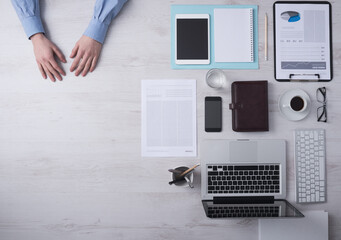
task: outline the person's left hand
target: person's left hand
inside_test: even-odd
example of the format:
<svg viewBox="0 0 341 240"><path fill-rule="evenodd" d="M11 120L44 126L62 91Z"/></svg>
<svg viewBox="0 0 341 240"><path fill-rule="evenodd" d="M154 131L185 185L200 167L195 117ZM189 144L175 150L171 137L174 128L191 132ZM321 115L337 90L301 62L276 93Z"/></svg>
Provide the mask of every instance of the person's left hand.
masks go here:
<svg viewBox="0 0 341 240"><path fill-rule="evenodd" d="M83 35L80 39L76 44L71 53L70 58L74 58L74 60L71 66L70 70L72 73L75 69L75 75L78 76L81 72L83 77L90 71L90 72L94 71L101 51L102 45L102 44L91 38Z"/></svg>

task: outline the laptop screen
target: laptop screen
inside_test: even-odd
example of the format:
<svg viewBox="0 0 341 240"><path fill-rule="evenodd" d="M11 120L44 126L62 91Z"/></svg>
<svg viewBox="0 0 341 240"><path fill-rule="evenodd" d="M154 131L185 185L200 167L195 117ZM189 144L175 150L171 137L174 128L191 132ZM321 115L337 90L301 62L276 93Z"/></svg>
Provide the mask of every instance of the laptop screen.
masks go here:
<svg viewBox="0 0 341 240"><path fill-rule="evenodd" d="M285 200L274 200L274 203L258 204L216 204L209 200L204 200L202 201L206 215L207 217L212 218L258 218L276 218L299 217L304 217L304 215L295 208L288 202Z"/></svg>

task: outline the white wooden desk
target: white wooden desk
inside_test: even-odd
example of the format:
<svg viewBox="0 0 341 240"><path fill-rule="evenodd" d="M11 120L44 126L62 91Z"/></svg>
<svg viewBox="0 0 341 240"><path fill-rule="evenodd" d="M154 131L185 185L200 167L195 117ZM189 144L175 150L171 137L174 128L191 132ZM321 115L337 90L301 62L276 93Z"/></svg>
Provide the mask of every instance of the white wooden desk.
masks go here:
<svg viewBox="0 0 341 240"><path fill-rule="evenodd" d="M341 93L341 1L332 0L333 31L334 80L328 83L279 83L275 81L273 62L272 1L241 1L215 0L214 4L259 4L259 70L233 70L225 71L230 80L269 80L270 131L263 133L236 133L231 130L231 114L227 107L231 97L227 90L214 91L206 86L204 79L207 70L170 70L170 4L212 4L213 2L205 0L130 0L109 30L97 69L86 77L76 77L68 71L63 82L54 83L42 79L35 62L31 43L26 37L10 1L1 1L0 28L0 234L0 240L12 240L131 239L245 239L256 240L258 236L258 220L212 220L205 217L200 198L200 171L196 170L195 188L191 189L167 185L170 178L167 169L182 165L189 166L200 161L200 154L196 159L182 158L141 158L140 80L148 78L193 78L197 80L198 149L202 140L208 138L278 138L287 140L288 190L287 199L294 204L293 130L300 127L325 128L327 139L327 204L294 205L301 210L325 210L329 212L329 239L341 239ZM94 0L54 1L42 0L42 15L50 37L67 56L87 26L93 13ZM280 115L277 105L278 97L288 89L303 88L314 101L316 88L327 86L328 102L328 123L316 123L316 100L309 116L301 122L289 122ZM207 94L223 96L224 118L223 133L204 133L204 98ZM267 11L269 18L269 61L264 61L264 15ZM66 70L70 68L72 61L67 57L68 63L63 65Z"/></svg>

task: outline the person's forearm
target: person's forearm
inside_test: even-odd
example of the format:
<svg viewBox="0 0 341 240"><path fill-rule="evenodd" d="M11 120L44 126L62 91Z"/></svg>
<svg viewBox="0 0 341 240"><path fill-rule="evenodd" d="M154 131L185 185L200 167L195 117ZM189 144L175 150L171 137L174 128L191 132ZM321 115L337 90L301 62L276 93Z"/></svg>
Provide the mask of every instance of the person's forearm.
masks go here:
<svg viewBox="0 0 341 240"><path fill-rule="evenodd" d="M12 4L14 8L17 13L20 20L27 36L29 38L35 34L40 32L45 33L45 31L43 27L41 19L40 14L39 0L11 0Z"/></svg>
<svg viewBox="0 0 341 240"><path fill-rule="evenodd" d="M111 22L117 15L120 11L123 6L128 0L97 0L95 4L93 17L88 27L84 33L84 35L89 37L103 44L108 28Z"/></svg>

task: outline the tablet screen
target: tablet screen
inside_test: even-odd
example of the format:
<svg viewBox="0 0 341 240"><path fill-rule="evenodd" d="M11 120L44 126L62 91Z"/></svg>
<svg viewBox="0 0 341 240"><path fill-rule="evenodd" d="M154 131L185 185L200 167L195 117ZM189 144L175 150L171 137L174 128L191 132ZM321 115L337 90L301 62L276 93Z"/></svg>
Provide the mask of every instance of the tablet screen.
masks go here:
<svg viewBox="0 0 341 240"><path fill-rule="evenodd" d="M191 18L187 19L177 19L177 40L176 38L177 44L177 59L182 60L205 60L209 59L208 38L208 19L197 19Z"/></svg>

